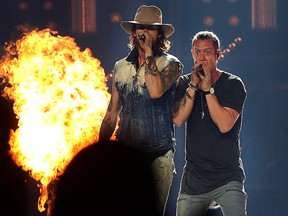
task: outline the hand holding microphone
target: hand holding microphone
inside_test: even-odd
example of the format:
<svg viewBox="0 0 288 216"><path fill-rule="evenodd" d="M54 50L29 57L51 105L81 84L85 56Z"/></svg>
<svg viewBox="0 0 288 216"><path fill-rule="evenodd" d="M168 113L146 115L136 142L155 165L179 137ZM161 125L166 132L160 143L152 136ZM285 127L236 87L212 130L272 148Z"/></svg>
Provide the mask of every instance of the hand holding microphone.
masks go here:
<svg viewBox="0 0 288 216"><path fill-rule="evenodd" d="M143 34L139 34L138 36L139 40L145 41L145 35Z"/></svg>
<svg viewBox="0 0 288 216"><path fill-rule="evenodd" d="M209 77L205 74L203 67L203 63L199 63L195 62L195 64L193 68L192 67L191 80L194 84L199 84L197 83L201 82L200 88L201 90L203 86L202 85L208 81L208 83L210 79L206 79Z"/></svg>
<svg viewBox="0 0 288 216"><path fill-rule="evenodd" d="M201 77L199 75L200 74L205 78L209 77L207 76L209 75L205 74L203 67L203 66L204 65L200 64L196 67L196 71L200 79Z"/></svg>
<svg viewBox="0 0 288 216"><path fill-rule="evenodd" d="M202 74L202 76L205 76L204 71L201 63L200 65L196 67L196 72Z"/></svg>
<svg viewBox="0 0 288 216"><path fill-rule="evenodd" d="M148 33L150 32L140 32L137 34L139 45L139 47L144 50L145 54L147 54L147 56L152 55L153 55L152 46L152 39L150 34Z"/></svg>

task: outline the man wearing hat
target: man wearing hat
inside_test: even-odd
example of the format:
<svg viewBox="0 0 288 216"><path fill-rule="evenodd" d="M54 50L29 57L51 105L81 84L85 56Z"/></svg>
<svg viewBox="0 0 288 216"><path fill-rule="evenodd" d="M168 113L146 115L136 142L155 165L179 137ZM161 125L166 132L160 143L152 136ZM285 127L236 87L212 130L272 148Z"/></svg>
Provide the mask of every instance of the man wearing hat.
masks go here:
<svg viewBox="0 0 288 216"><path fill-rule="evenodd" d="M99 138L100 141L109 140L112 136L118 122L120 116L119 127L116 134L119 141L145 152L151 164L154 175L159 209L159 215L164 215L165 208L173 176L174 168L174 149L176 144L174 127L172 117L172 110L177 80L183 71L183 65L176 57L168 53L170 46L170 42L167 38L174 33L174 27L170 24L162 24L162 11L157 7L153 5L142 5L137 10L133 21L122 21L121 26L129 35L130 40L128 45L131 50L128 55L115 63L113 78L111 99L101 126Z"/></svg>

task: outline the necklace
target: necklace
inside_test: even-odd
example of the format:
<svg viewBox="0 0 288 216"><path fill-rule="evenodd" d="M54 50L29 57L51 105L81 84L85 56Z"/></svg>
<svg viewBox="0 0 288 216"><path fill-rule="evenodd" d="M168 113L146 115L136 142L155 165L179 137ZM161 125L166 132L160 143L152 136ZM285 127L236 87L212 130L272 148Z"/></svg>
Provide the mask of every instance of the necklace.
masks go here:
<svg viewBox="0 0 288 216"><path fill-rule="evenodd" d="M202 109L200 113L201 119L204 119L205 115L205 110L207 106L207 102L206 97L204 98L205 102L205 106L204 104L203 97L203 93L201 90L201 109ZM221 74L217 69L216 71L216 75L214 77L214 84L210 87L213 87L215 89L217 81L221 75Z"/></svg>
<svg viewBox="0 0 288 216"><path fill-rule="evenodd" d="M205 104L204 106L203 99L203 94L201 91L201 107L202 109L200 113L201 117L201 119L203 119L205 115L205 109L207 105L207 101L205 99Z"/></svg>
<svg viewBox="0 0 288 216"><path fill-rule="evenodd" d="M201 90L201 109L202 109L200 113L201 117L202 120L205 116L205 110L207 106L207 101L205 97L204 101L205 99L205 104L204 106L203 97L203 93ZM216 81L211 87L215 88L216 84Z"/></svg>

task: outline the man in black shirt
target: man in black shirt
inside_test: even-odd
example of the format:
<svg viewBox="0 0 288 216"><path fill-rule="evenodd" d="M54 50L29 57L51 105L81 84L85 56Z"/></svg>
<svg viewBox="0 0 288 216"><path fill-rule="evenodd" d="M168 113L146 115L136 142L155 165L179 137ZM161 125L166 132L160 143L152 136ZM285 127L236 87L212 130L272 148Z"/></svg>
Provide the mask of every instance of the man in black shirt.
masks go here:
<svg viewBox="0 0 288 216"><path fill-rule="evenodd" d="M180 191L177 202L177 216L200 216L205 215L210 204L216 202L221 208L224 215L229 216L246 216L247 195L244 188L245 174L240 152L240 134L242 123L242 116L244 105L247 95L245 87L241 79L237 76L221 70L216 67L221 54L219 38L212 32L206 31L201 31L195 35L192 41L192 56L194 61L194 65L191 74L181 76L178 84L177 95L178 99L174 107L173 120L176 125L180 126L185 123L187 127L186 136L186 161L181 181Z"/></svg>

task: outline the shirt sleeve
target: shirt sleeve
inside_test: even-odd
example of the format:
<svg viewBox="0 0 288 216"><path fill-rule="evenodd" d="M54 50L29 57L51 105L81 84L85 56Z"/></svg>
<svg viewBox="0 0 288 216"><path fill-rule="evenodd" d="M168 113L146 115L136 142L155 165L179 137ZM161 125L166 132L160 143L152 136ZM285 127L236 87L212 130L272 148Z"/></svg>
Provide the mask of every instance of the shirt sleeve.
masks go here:
<svg viewBox="0 0 288 216"><path fill-rule="evenodd" d="M239 77L235 77L229 80L231 81L229 82L227 87L229 90L224 97L222 105L225 107L227 107L231 108L235 110L236 110L240 115L243 109L247 96L247 92L243 82L242 81Z"/></svg>

